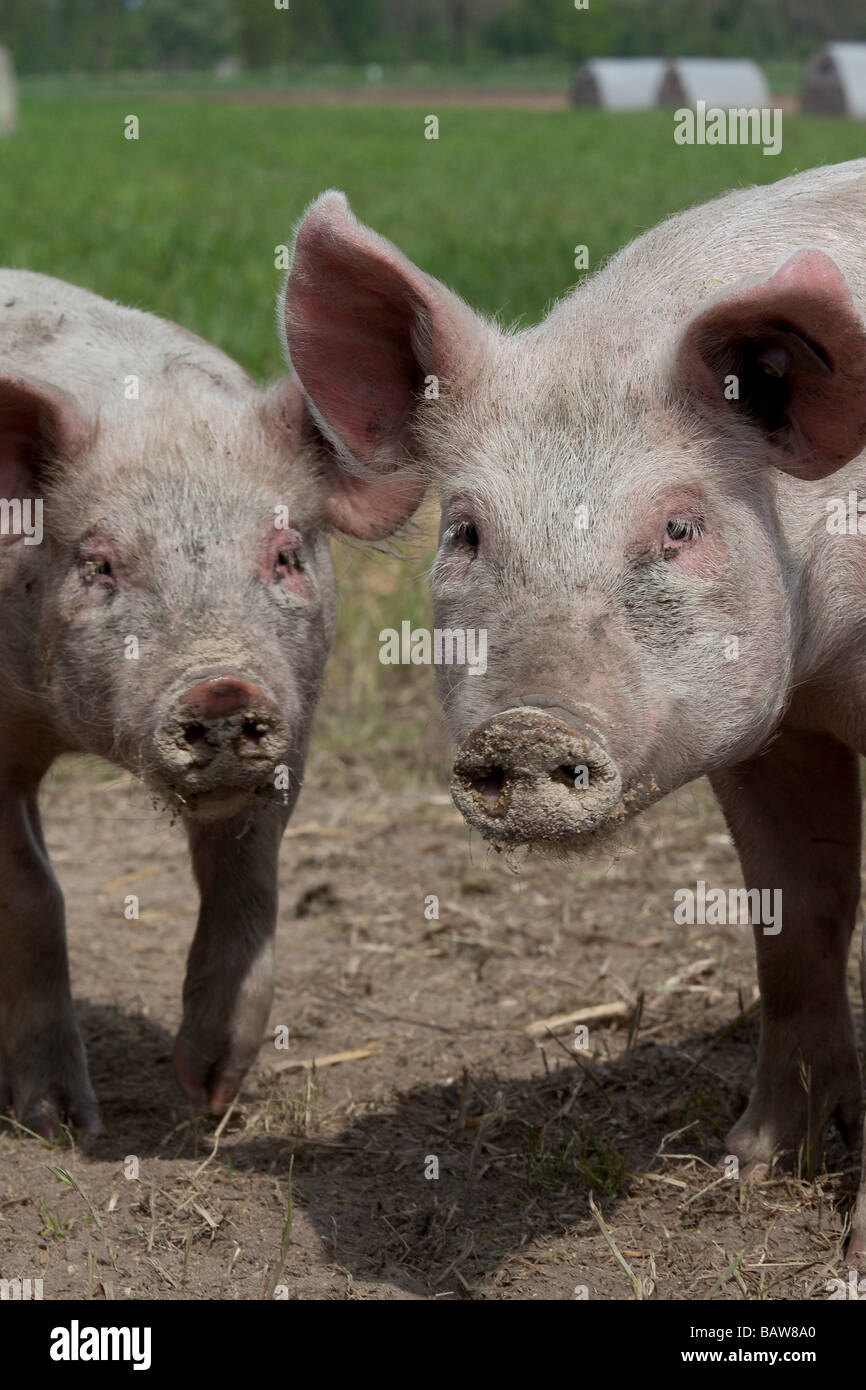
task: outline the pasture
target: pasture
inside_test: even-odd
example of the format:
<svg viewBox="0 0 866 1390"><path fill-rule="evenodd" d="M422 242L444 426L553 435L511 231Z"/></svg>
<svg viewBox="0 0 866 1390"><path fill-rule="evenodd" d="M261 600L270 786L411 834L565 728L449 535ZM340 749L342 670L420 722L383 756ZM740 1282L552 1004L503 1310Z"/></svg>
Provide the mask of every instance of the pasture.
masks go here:
<svg viewBox="0 0 866 1390"><path fill-rule="evenodd" d="M831 1136L825 1166L741 1189L713 1168L750 1084L756 1041L754 970L749 933L673 925L672 886L703 876L738 885L740 872L721 818L704 783L686 789L639 820L633 850L615 861L555 865L494 855L463 824L447 798L448 747L429 668L380 666L378 631L425 621L434 514L431 508L395 554L337 546L340 621L303 792L283 848L275 1024L289 1026L290 1050L266 1045L224 1132L190 1110L171 1079L170 1052L195 904L182 832L159 818L134 780L100 763L64 761L43 791L47 840L67 900L73 989L107 1126L104 1137L49 1146L0 1130L0 1273L43 1276L46 1297L262 1298L284 1288L292 1298L571 1298L583 1286L591 1299L818 1298L829 1277L845 1277L844 1225L856 1183L855 1159ZM345 190L356 213L483 311L506 323L535 321L575 281L574 246L587 244L592 268L663 216L729 188L864 154L866 129L841 121L785 117L783 153L770 159L757 148L675 146L672 115L442 108L438 142L424 139L425 106L278 106L149 97L90 98L25 88L20 133L0 146L3 263L56 276L176 320L224 349L261 381L282 371L272 307L281 276L273 261L307 202L329 185ZM595 1050L580 1064L550 1035L541 1046L525 1033L529 1023L584 1004L626 1003L628 1020L594 1030ZM299 1061L359 1050L357 1058L301 1070ZM139 921L123 919L126 887L142 896ZM424 898L434 892L443 904L439 921L424 919ZM124 139L124 117L139 116L140 139ZM439 1179L424 1178L428 1157L438 1158Z"/></svg>

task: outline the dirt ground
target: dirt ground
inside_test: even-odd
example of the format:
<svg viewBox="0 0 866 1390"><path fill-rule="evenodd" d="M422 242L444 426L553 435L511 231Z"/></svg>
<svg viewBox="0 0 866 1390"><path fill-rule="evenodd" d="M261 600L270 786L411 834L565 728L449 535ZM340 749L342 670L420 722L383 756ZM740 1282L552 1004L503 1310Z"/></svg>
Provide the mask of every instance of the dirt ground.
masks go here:
<svg viewBox="0 0 866 1390"><path fill-rule="evenodd" d="M467 89L382 87L375 85L368 88L306 89L291 91L281 89L209 91L204 95L199 91L149 94L153 98L204 100L245 105L304 105L315 104L339 106L352 105L429 105L471 107L506 107L543 110L566 109L570 104L567 92L476 88Z"/></svg>
<svg viewBox="0 0 866 1390"><path fill-rule="evenodd" d="M616 859L563 865L532 856L511 865L466 830L441 785L415 794L385 792L361 759L337 769L315 760L283 846L277 992L271 1023L289 1028L287 1051L270 1035L226 1128L194 1113L172 1081L170 1053L195 905L182 830L159 817L136 782L100 764L62 764L44 800L47 840L67 898L73 988L107 1129L102 1137L48 1146L4 1126L0 1132L0 1277L42 1277L45 1298L263 1299L824 1299L827 1279L845 1276L844 1231L856 1184L855 1158L832 1136L819 1175L742 1186L718 1171L725 1132L746 1101L757 1037L753 953L748 928L677 927L672 919L674 885L740 883L734 854L707 786L690 787L637 820L633 848ZM536 1042L524 1030L533 1021L599 1004L626 1005L618 1019L590 1026L589 1049L574 1059L572 1029ZM303 1071L298 1062L368 1048L369 1055ZM140 920L122 915L129 892L140 896ZM439 897L438 919L424 914L431 893Z"/></svg>

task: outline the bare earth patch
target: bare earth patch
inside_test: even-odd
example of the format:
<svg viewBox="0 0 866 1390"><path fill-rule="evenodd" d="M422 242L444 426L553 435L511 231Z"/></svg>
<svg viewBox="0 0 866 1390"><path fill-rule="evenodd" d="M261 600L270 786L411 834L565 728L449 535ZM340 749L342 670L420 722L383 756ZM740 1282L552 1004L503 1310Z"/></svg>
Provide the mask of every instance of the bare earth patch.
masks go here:
<svg viewBox="0 0 866 1390"><path fill-rule="evenodd" d="M333 792L311 776L283 846L277 994L271 1024L289 1027L288 1050L265 1040L257 1067L223 1130L191 1110L174 1085L170 1054L195 906L183 832L152 810L138 785L110 770L74 762L62 768L46 800L46 834L68 906L73 988L107 1129L98 1139L47 1146L3 1126L0 1132L0 1276L42 1277L45 1298L558 1299L823 1299L827 1280L845 1276L844 1229L856 1184L855 1161L832 1136L821 1172L742 1186L718 1169L725 1132L745 1103L756 1045L754 964L749 929L675 926L672 892L701 878L723 887L740 885L736 859L708 790L701 783L649 812L635 826L635 847L616 861L562 864L526 856L518 871L468 832L443 792L386 794L358 770L356 787ZM621 1000L627 1015L589 1028L589 1049L574 1058L572 1028L539 1044L524 1032L533 1020ZM309 1070L297 1063L356 1050L369 1055ZM123 916L129 893L141 899L138 921ZM439 896L439 919L424 916L429 894Z"/></svg>
<svg viewBox="0 0 866 1390"><path fill-rule="evenodd" d="M222 104L281 106L287 105L364 106L408 106L425 105L551 110L566 109L570 104L567 91L485 88L406 88L373 85L361 88L237 89L219 90L198 88L143 91L139 94L140 100L214 102ZM114 92L103 92L103 96L115 96Z"/></svg>

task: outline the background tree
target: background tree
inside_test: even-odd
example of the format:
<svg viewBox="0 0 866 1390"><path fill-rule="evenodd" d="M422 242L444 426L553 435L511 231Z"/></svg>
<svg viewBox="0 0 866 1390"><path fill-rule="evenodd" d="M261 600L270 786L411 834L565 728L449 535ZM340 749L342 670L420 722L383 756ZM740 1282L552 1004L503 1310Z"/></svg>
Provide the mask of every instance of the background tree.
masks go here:
<svg viewBox="0 0 866 1390"><path fill-rule="evenodd" d="M0 0L0 40L11 47L19 72L110 71L119 68L208 68L224 56L235 55L250 69L293 63L422 61L462 63L465 59L549 55L578 61L594 55L682 54L784 59L801 58L832 38L866 41L866 6L862 0L836 0L822 7L813 0L592 0L588 10L575 10L571 0L292 0L289 10L276 10L272 0Z"/></svg>

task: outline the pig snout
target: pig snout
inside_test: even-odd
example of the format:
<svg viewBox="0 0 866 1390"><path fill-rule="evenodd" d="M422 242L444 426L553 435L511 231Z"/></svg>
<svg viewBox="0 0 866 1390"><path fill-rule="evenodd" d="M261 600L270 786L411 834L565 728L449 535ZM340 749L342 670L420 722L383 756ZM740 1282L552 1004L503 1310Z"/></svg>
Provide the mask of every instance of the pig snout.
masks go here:
<svg viewBox="0 0 866 1390"><path fill-rule="evenodd" d="M600 734L586 732L576 724L539 709L523 706L502 711L475 729L458 749L451 778L452 797L466 820L492 841L513 844L577 842L618 816L622 790L621 776Z"/></svg>
<svg viewBox="0 0 866 1390"><path fill-rule="evenodd" d="M194 803L200 797L217 798L253 792L271 781L275 767L285 755L290 742L290 730L274 699L262 686L233 671L198 672L184 681L181 691L170 699L153 737L156 775L183 801Z"/></svg>

